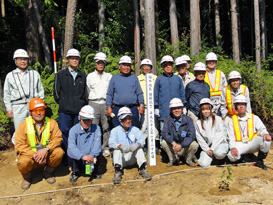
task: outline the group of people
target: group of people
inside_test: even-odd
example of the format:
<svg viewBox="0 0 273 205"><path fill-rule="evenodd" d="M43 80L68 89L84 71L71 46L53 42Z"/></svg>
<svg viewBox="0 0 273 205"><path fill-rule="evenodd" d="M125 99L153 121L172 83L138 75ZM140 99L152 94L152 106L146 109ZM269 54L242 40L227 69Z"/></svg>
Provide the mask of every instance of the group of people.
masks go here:
<svg viewBox="0 0 273 205"><path fill-rule="evenodd" d="M132 59L128 56L120 57L119 64L120 73L113 76L104 70L107 63L107 56L101 51L94 56L95 71L86 75L78 69L80 58L80 52L75 49L69 49L66 55L68 63L67 68L59 71L55 77L53 93L55 101L59 106L59 117L58 122L45 116L46 106L44 99L44 92L39 73L28 68L28 61L29 57L26 51L22 49L17 49L13 57L17 68L6 75L4 87L4 101L8 116L14 120L15 133L14 142L17 155L17 166L23 177L21 188L25 190L31 186L32 170L37 167L44 167L43 175L47 182L51 184L55 182L53 171L61 162L65 165L69 165L72 169L70 182L75 183L84 170L94 178L101 179L100 164L103 157L111 157L115 172L113 180L114 185L121 183L124 167L133 165L137 163L139 170L139 175L148 180L153 179L146 169L147 163L144 149L148 134L148 129L146 81L146 74L152 73L153 65L151 60L145 59L141 61L141 75L137 76L131 73ZM216 68L217 62L217 55L209 52L206 57L206 65L201 62L196 63L193 68L194 74L190 73L191 58L185 54L174 61L172 57L168 55L161 58L161 67L164 73L158 77L153 74L155 118L154 128L162 155L167 156L167 166L179 165L181 161L192 167L197 166L197 158L196 154L199 146L201 150L198 164L203 167L209 167L215 157L221 164L226 155L231 162L241 160L245 154L253 153L259 151L256 164L263 169L268 169L263 161L266 157L271 145L271 137L258 116L252 114L248 87L241 84L241 76L239 72L233 71L229 74L227 82L224 73ZM174 73L174 63L178 72Z"/></svg>

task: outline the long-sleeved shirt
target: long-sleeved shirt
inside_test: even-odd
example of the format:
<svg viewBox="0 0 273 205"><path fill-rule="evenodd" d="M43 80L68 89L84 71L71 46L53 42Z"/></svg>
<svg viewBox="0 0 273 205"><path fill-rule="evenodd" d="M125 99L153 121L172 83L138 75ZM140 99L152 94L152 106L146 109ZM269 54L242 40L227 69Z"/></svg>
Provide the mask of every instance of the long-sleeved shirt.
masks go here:
<svg viewBox="0 0 273 205"><path fill-rule="evenodd" d="M146 101L147 103L146 99L147 99L146 95L147 97L146 84L146 79L145 75L141 74L138 76L137 76L139 80L141 88L143 92L144 100L144 104L146 107ZM153 84L154 86L157 77L156 75L153 75Z"/></svg>
<svg viewBox="0 0 273 205"><path fill-rule="evenodd" d="M18 127L15 134L15 147L16 153L27 156L31 158L33 157L34 152L29 145L29 141L27 133L27 128L26 121L23 121ZM56 148L61 146L62 138L62 134L58 126L58 124L55 120L51 119L50 124L50 129L49 144L45 146L48 147L50 151L54 150ZM33 119L33 124L36 128L39 134L41 134L44 130L45 126L47 122L44 119L44 121L40 128L34 120ZM36 135L36 143L40 143L39 142Z"/></svg>
<svg viewBox="0 0 273 205"><path fill-rule="evenodd" d="M101 152L101 133L100 128L97 124L92 124L86 132L82 127L80 123L78 123L71 128L69 132L68 145L67 153L70 158L78 160L82 159L85 155L89 155L95 157L97 157Z"/></svg>
<svg viewBox="0 0 273 205"><path fill-rule="evenodd" d="M95 70L95 71L89 74L88 75L86 81L87 85L88 97L89 101L96 102L94 103L101 104L105 104L106 102L106 94L110 80L111 80L112 76L110 73L102 72L104 73L100 74Z"/></svg>
<svg viewBox="0 0 273 205"><path fill-rule="evenodd" d="M16 69L8 73L5 80L4 87L4 101L6 108L7 111L12 110L12 105L15 104L27 103L28 102L33 98L38 97L42 99L44 99L44 90L43 86L41 82L40 76L38 72L34 70L26 69L24 73L18 68L16 68ZM18 79L19 77L18 83L16 83L15 78ZM33 81L33 85L31 85L32 83Z"/></svg>
<svg viewBox="0 0 273 205"><path fill-rule="evenodd" d="M155 107L159 107L160 115L160 120L164 120L169 114L170 113L169 106L170 101L174 98L180 98L185 105L187 102L185 98L185 92L183 84L180 78L176 75L167 76L164 72L162 76L157 77L157 78L155 82L154 93L154 105Z"/></svg>
<svg viewBox="0 0 273 205"><path fill-rule="evenodd" d="M217 146L221 143L226 141L227 134L225 129L223 123L222 119L218 116L215 116L215 119L213 127L212 124L212 118L210 115L209 117L204 119L203 124L204 130L201 125L201 120L196 121L196 136L198 143L202 149L202 150L206 152L210 150L214 151Z"/></svg>
<svg viewBox="0 0 273 205"><path fill-rule="evenodd" d="M176 76L177 74L178 78L179 76L182 81L185 89L187 85L187 84L194 80L195 78L195 77L189 74L186 74L184 78L180 75L178 74L180 73L175 73Z"/></svg>
<svg viewBox="0 0 273 205"><path fill-rule="evenodd" d="M140 143L142 148L145 144L145 140L141 132L137 127L133 126L132 125L126 133L125 131L121 125L119 125L111 130L109 141L109 147L112 148L116 149L118 145L131 145L135 143Z"/></svg>
<svg viewBox="0 0 273 205"><path fill-rule="evenodd" d="M115 74L110 81L107 92L106 101L106 106L110 108L112 104L119 105L136 105L137 103L142 104L144 104L144 99L142 90L139 83L138 79L135 75L131 74L127 76L126 76L119 74Z"/></svg>

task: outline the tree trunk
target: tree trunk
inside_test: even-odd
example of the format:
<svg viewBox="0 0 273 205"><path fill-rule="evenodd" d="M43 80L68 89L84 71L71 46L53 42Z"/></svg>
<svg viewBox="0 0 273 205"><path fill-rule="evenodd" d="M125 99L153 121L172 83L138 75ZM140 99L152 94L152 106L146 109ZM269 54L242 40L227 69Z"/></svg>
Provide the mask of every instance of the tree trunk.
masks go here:
<svg viewBox="0 0 273 205"><path fill-rule="evenodd" d="M1 0L1 12L3 19L5 16L5 4L4 0Z"/></svg>
<svg viewBox="0 0 273 205"><path fill-rule="evenodd" d="M179 52L179 45L178 28L177 21L176 8L176 4L175 0L169 0L169 12L170 20L171 36L171 40L172 44L174 47L175 52Z"/></svg>
<svg viewBox="0 0 273 205"><path fill-rule="evenodd" d="M77 0L68 0L67 7L66 20L65 33L64 50L62 69L66 68L66 59L65 57L68 50L73 47L74 30L75 22L75 16L77 4Z"/></svg>
<svg viewBox="0 0 273 205"><path fill-rule="evenodd" d="M258 73L261 72L261 67L260 50L260 22L259 17L260 19L259 12L259 0L254 0L254 8L255 26L255 54L256 64L256 68Z"/></svg>
<svg viewBox="0 0 273 205"><path fill-rule="evenodd" d="M135 61L135 74L138 75L140 74L140 63L141 59L140 58L140 34L139 17L138 4L138 0L133 0L133 7L135 23L134 28L134 43Z"/></svg>
<svg viewBox="0 0 273 205"><path fill-rule="evenodd" d="M104 28L105 22L105 18L104 1L102 0L98 0L98 7L99 23L99 51L102 51L102 47L104 46L105 36Z"/></svg>
<svg viewBox="0 0 273 205"><path fill-rule="evenodd" d="M216 41L216 45L217 47L221 47L221 43L220 24L221 26L220 21L219 5L219 0L214 0L215 10L215 29Z"/></svg>
<svg viewBox="0 0 273 205"><path fill-rule="evenodd" d="M151 60L154 66L153 67L153 73L156 74L157 74L156 65L156 53L155 34L155 7L154 0L145 0L145 16L144 20L145 28L145 57Z"/></svg>
<svg viewBox="0 0 273 205"><path fill-rule="evenodd" d="M191 32L190 39L191 55L199 56L200 46L200 42L201 38L200 33L200 13L199 4L199 0L191 0L190 3L190 22Z"/></svg>
<svg viewBox="0 0 273 205"><path fill-rule="evenodd" d="M145 0L140 0L139 6L140 4L140 10L139 8L140 12L141 19L144 19L144 14L145 16L144 11L145 13L144 4Z"/></svg>
<svg viewBox="0 0 273 205"><path fill-rule="evenodd" d="M232 40L233 56L233 60L237 63L241 62L240 61L239 41L238 25L237 15L237 0L232 0L230 1L231 5L231 12L232 30Z"/></svg>
<svg viewBox="0 0 273 205"><path fill-rule="evenodd" d="M50 52L46 37L42 23L41 18L39 11L38 5L36 0L32 0L32 3L34 8L36 19L37 19L38 27L39 34L41 38L43 50L44 51L45 59L46 64L49 65L50 71L54 70L53 69L50 54Z"/></svg>
<svg viewBox="0 0 273 205"><path fill-rule="evenodd" d="M265 0L260 0L261 22L261 34L262 50L262 57L263 59L267 59L268 55L267 37L266 26L265 8Z"/></svg>

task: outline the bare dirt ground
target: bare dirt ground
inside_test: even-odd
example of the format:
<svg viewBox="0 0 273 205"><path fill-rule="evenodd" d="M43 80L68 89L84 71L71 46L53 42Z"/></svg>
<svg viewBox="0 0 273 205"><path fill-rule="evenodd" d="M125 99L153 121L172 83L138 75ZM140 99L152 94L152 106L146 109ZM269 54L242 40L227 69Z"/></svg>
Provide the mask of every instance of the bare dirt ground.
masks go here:
<svg viewBox="0 0 273 205"><path fill-rule="evenodd" d="M235 181L230 184L230 191L220 192L218 188L223 170L228 169L225 167L211 167L207 169L197 168L190 168L186 165L183 165L167 168L165 164L161 163L158 155L156 167L148 167L148 171L153 175L152 181L143 181L138 175L137 168L128 169L124 170L123 183L119 185L112 185L112 179L114 174L114 170L111 163L111 159L108 158L107 171L102 177L102 179L95 179L91 182L88 182L89 177L81 177L73 186L69 181L70 174L67 168L60 166L55 173L57 182L52 185L47 184L43 178L42 180L41 170L36 171L37 177L34 178L34 185L33 183L28 191L22 191L20 187L22 178L16 166L15 157L15 153L13 149L0 152L0 204L94 204L273 204L273 196L272 192L273 184L273 156L273 149L272 147L266 160L269 169L265 171L257 167L250 164L242 166L231 166L233 170L232 178ZM9 198L2 198L6 196L14 196L17 195L23 195L24 196ZM175 172L169 174L159 175L170 172Z"/></svg>

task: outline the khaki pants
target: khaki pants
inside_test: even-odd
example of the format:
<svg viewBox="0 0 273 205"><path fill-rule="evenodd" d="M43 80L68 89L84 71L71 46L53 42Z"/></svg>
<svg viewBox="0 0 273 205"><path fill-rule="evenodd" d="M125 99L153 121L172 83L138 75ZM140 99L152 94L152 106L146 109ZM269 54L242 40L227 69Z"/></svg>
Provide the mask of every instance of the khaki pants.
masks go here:
<svg viewBox="0 0 273 205"><path fill-rule="evenodd" d="M20 154L19 154L17 158L18 159L17 166L19 170L23 175L28 173L29 172L33 169L44 166L45 165L41 165L34 161L34 159L24 155ZM64 152L59 146L58 148L56 148L51 152L48 153L46 157L46 165L50 167L57 167L60 163L62 159Z"/></svg>
<svg viewBox="0 0 273 205"><path fill-rule="evenodd" d="M198 119L198 118L194 113L189 110L188 111L188 115L193 121L195 127L196 127L196 123Z"/></svg>

